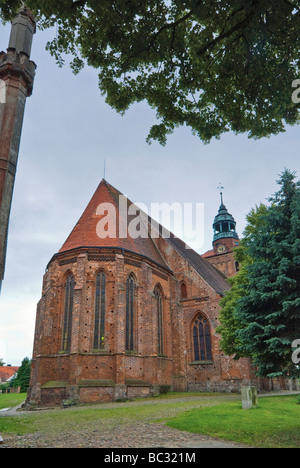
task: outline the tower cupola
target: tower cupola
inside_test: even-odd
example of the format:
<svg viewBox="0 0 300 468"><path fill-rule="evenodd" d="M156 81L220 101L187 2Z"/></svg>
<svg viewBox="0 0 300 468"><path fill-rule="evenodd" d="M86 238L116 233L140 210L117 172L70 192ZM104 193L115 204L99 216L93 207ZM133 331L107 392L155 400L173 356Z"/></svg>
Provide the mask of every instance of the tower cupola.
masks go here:
<svg viewBox="0 0 300 468"><path fill-rule="evenodd" d="M219 254L226 253L231 250L239 244L239 237L236 231L236 222L234 218L228 211L223 201L223 194L221 191L221 204L217 216L215 217L213 226L214 232L213 245L215 253Z"/></svg>

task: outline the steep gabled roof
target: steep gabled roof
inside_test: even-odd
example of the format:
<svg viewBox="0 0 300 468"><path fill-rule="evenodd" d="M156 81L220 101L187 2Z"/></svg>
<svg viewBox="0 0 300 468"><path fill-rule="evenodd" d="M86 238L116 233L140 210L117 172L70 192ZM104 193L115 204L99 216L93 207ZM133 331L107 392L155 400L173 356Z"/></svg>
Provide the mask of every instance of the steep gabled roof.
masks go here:
<svg viewBox="0 0 300 468"><path fill-rule="evenodd" d="M144 224L146 235L142 237L132 238L129 232L129 223L138 215L128 215L128 207L134 204L117 190L103 179L98 187L80 219L58 253L61 253L84 247L84 248L95 247L120 248L140 255L149 259L164 268L170 271L170 268L158 249L150 234L152 223L157 226L160 237L163 229L162 226L151 219L151 217L140 211L144 216ZM217 293L222 294L230 288L224 275L192 249L187 247L185 243L170 233L169 237L165 239L198 273ZM111 204L114 208L116 216L116 236L113 238L109 237L102 239L99 238L97 232L97 225L101 217L97 211L99 205L104 203ZM119 204L120 196L123 197L123 202L127 209L126 216L122 211ZM127 235L120 235L120 227Z"/></svg>
<svg viewBox="0 0 300 468"><path fill-rule="evenodd" d="M138 237L137 239L133 239L129 234L128 229L129 224L137 215L124 215L119 206L119 197L122 196L127 206L134 205L116 189L103 179L99 185L81 217L72 231L70 235L58 253L64 252L82 247L112 247L119 248L136 253L148 258L163 267L169 270L169 268L149 235L145 238ZM108 237L104 239L99 238L97 232L97 225L101 217L97 212L99 205L105 203L111 204L114 207L116 216L116 234L115 238ZM125 230L126 236L120 238L120 225Z"/></svg>

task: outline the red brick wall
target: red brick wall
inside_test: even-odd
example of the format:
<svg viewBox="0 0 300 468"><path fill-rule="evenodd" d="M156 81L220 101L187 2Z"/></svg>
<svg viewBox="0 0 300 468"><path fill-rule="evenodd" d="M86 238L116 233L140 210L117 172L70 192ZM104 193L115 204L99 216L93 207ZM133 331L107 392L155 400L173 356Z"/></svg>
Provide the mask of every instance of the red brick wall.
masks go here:
<svg viewBox="0 0 300 468"><path fill-rule="evenodd" d="M37 394L37 389L51 381L67 381L69 385L78 385L82 379L111 379L116 385L125 386L125 379L138 379L153 385L166 384L171 385L173 365L172 352L172 335L170 309L170 275L150 262L146 262L143 258L127 254L123 256L119 253L97 251L57 256L50 265L44 278L42 299L38 304L31 384L32 389L28 399ZM95 281L96 275L101 268L106 274L106 305L105 350L93 350ZM136 280L135 341L135 352L125 352L125 327L126 281L129 274L133 274ZM69 273L74 274L75 282L71 353L62 352L62 341L65 293L65 282ZM157 319L154 312L155 304L153 290L158 283L162 286L164 297L164 356L157 356ZM89 391L80 389L79 394L92 399L97 397L88 397ZM90 395L103 394L92 389ZM113 394L108 392L105 398Z"/></svg>
<svg viewBox="0 0 300 468"><path fill-rule="evenodd" d="M254 378L249 360L233 361L230 357L225 357L220 348L220 336L216 334L216 329L219 325L219 303L221 296L212 289L199 275L180 254L175 251L166 240L161 238L156 241L160 251L175 274L171 281L173 320L173 352L174 362L173 385L178 391L187 390L211 391L238 390L242 382L247 382ZM192 326L193 319L200 313L205 316L209 321L211 333L213 360L212 364L192 364L194 360L193 351ZM180 299L181 284L184 280L188 298ZM233 264L234 259L232 253L227 255L227 262Z"/></svg>
<svg viewBox="0 0 300 468"><path fill-rule="evenodd" d="M169 273L141 256L125 252L96 249L87 251L81 250L56 256L50 264L43 283L43 296L38 305L31 384L28 400L34 400L38 403L51 405L51 388L44 388L51 382L67 382L66 388L53 391L53 403L57 403L60 397L72 396L84 402L150 395L157 392L160 385L167 385L177 390L237 390L243 381L248 381L252 378L249 362L245 360L235 362L224 356L219 346L220 338L217 334L220 295L213 290L188 263L165 239L157 239L157 246L174 274ZM105 350L93 350L95 283L95 278L101 268L106 274L106 305ZM192 330L192 323L199 312L208 319L211 331L213 361L209 364L194 364ZM66 276L71 272L74 276L75 282L71 353L62 352L62 344L65 286ZM130 352L125 351L126 311L126 281L129 274L133 274L136 280L135 350ZM163 291L163 311L164 355L158 356L157 318L155 308L154 288L158 283ZM112 384L101 386L80 386L83 380L111 381ZM181 299L181 283L185 281L187 297ZM131 386L127 381L138 381L138 385Z"/></svg>
<svg viewBox="0 0 300 468"><path fill-rule="evenodd" d="M220 271L228 278L235 275L237 273L236 262L233 252L228 253L214 256L206 258L206 262L207 261L214 266Z"/></svg>

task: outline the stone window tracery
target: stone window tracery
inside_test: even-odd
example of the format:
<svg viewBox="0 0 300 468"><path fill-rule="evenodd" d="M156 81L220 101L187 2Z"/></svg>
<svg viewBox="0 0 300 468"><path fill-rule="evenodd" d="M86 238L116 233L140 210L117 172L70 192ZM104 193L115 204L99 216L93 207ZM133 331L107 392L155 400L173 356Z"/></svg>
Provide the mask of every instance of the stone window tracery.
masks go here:
<svg viewBox="0 0 300 468"><path fill-rule="evenodd" d="M97 274L96 278L95 301L95 312L94 335L94 346L93 344L94 349L105 349L105 323L106 301L106 280L105 275L103 271L102 271Z"/></svg>
<svg viewBox="0 0 300 468"><path fill-rule="evenodd" d="M194 361L213 361L212 353L211 336L210 326L207 318L201 314L199 314L194 321L192 327L193 345Z"/></svg>

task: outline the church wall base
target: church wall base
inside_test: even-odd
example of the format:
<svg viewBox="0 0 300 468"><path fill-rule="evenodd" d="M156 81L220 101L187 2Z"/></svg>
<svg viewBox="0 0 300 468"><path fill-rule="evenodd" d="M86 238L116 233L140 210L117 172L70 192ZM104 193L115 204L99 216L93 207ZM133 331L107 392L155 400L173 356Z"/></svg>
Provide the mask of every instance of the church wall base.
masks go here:
<svg viewBox="0 0 300 468"><path fill-rule="evenodd" d="M257 381L237 379L230 380L210 381L197 381L193 382L189 381L187 383L187 392L202 392L223 393L240 393L242 386L247 385L252 385L257 386Z"/></svg>
<svg viewBox="0 0 300 468"><path fill-rule="evenodd" d="M137 381L130 381L126 384L116 384L112 381L87 381L79 382L79 385L70 385L66 382L58 381L49 382L42 386L29 388L26 402L26 406L28 410L38 407L46 408L64 406L72 406L78 404L87 404L124 401L131 400L138 398L149 398L166 392L172 390L171 385L151 385L145 382L136 380Z"/></svg>

